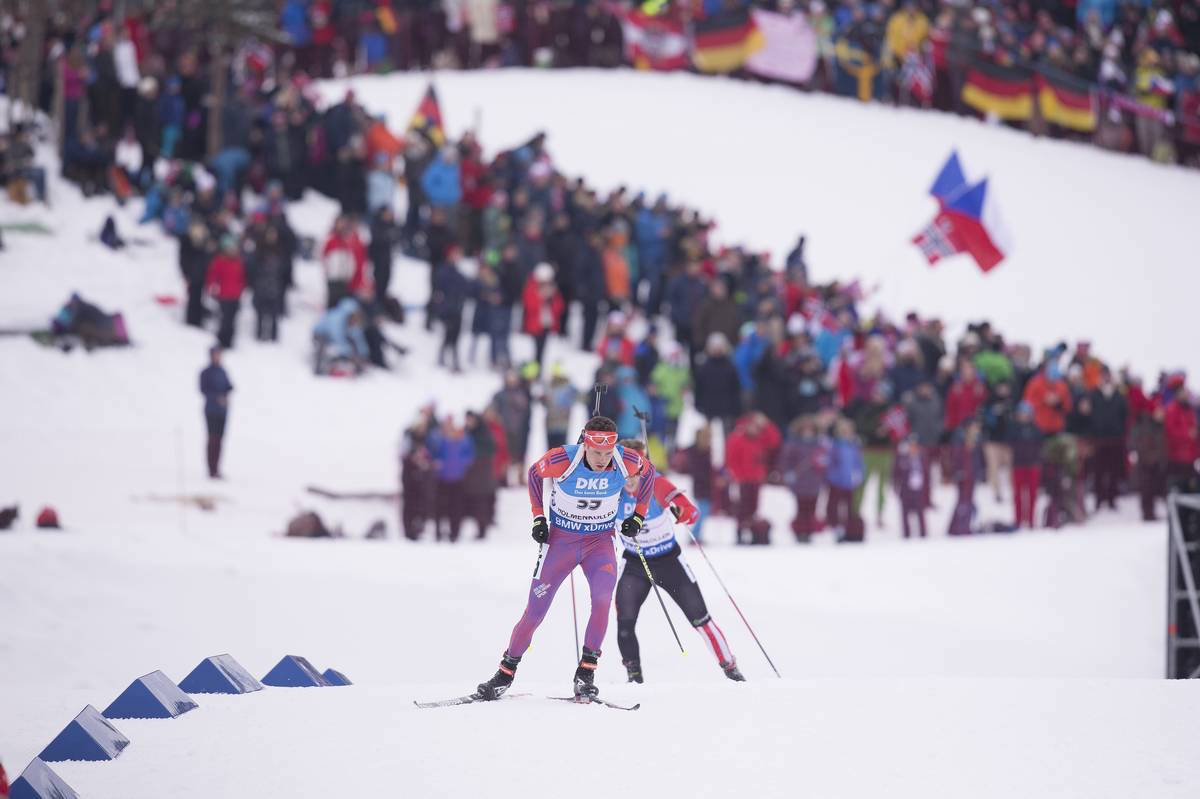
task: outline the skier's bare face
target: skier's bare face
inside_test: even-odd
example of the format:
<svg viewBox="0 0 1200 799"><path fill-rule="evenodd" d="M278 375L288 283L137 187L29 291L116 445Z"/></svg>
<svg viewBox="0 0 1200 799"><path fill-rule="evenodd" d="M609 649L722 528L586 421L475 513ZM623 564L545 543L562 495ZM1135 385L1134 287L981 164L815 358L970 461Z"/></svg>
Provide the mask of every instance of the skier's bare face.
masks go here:
<svg viewBox="0 0 1200 799"><path fill-rule="evenodd" d="M626 491L632 494L636 493L641 479L639 475L632 475L625 482L625 487Z"/></svg>
<svg viewBox="0 0 1200 799"><path fill-rule="evenodd" d="M585 458L590 469L594 471L602 471L608 469L612 462L613 454L613 450L604 450L585 445Z"/></svg>

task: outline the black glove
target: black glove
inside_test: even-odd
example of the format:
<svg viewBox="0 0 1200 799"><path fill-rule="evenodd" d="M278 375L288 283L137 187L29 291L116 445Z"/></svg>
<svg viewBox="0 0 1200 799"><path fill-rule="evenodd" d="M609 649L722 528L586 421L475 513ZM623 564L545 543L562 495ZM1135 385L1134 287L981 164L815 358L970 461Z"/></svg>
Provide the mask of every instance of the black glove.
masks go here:
<svg viewBox="0 0 1200 799"><path fill-rule="evenodd" d="M549 529L547 520L545 516L539 515L534 518L532 526L532 539L539 544L544 544L548 541L549 535Z"/></svg>
<svg viewBox="0 0 1200 799"><path fill-rule="evenodd" d="M634 539L640 532L642 528L644 520L643 516L635 512L622 523L621 530L621 534L627 538Z"/></svg>

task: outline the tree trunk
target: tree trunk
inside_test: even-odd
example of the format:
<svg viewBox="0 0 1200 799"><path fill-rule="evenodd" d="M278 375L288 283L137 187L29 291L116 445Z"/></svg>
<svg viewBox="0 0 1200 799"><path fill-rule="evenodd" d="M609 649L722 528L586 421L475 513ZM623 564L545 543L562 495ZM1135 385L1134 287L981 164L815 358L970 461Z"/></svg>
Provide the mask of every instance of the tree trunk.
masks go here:
<svg viewBox="0 0 1200 799"><path fill-rule="evenodd" d="M16 96L25 104L27 113L31 115L36 111L40 89L42 55L44 47L46 21L49 10L47 0L28 0L24 4L26 31L20 54L20 84L10 96Z"/></svg>

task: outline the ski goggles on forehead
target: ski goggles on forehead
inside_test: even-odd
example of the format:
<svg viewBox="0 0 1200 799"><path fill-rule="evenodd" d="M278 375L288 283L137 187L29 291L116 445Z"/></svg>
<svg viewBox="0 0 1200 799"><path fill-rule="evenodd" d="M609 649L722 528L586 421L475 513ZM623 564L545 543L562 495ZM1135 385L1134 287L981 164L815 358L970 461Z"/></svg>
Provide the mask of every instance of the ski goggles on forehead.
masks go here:
<svg viewBox="0 0 1200 799"><path fill-rule="evenodd" d="M618 432L594 431L584 431L583 436L583 440L585 444L591 447L602 450L614 450L618 439Z"/></svg>

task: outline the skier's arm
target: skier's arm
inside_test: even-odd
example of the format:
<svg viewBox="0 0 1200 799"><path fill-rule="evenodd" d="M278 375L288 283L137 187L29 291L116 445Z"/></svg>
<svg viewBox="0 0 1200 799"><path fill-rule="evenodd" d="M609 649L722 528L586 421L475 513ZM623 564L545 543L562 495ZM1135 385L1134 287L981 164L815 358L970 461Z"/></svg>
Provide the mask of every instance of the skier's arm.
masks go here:
<svg viewBox="0 0 1200 799"><path fill-rule="evenodd" d="M536 517L545 515L543 505L543 480L563 476L570 464L570 459L563 447L557 447L550 450L541 458L531 466L528 472L528 486L532 515Z"/></svg>
<svg viewBox="0 0 1200 799"><path fill-rule="evenodd" d="M644 519L647 513L651 499L656 475L655 469L649 460L638 456L638 460L642 476L636 498L635 513ZM627 450L626 455L637 455Z"/></svg>
<svg viewBox="0 0 1200 799"><path fill-rule="evenodd" d="M699 511L686 495L667 478L661 475L657 475L654 480L653 495L662 507L667 509L674 515L676 519L684 524L692 524L699 518Z"/></svg>

